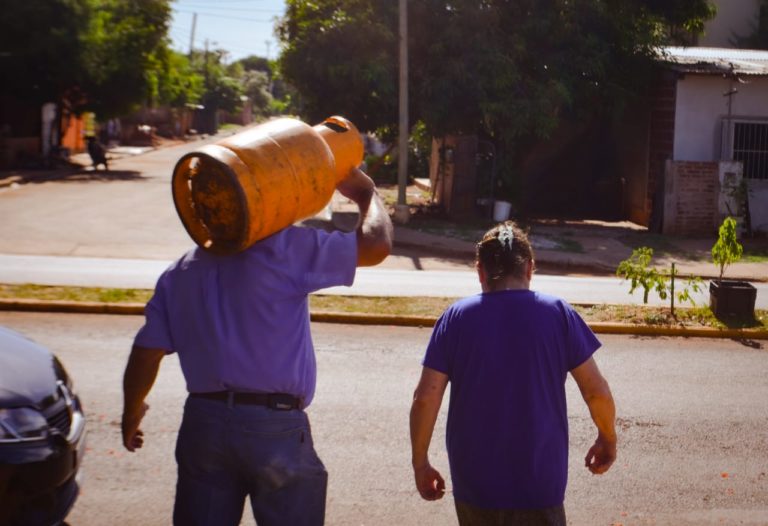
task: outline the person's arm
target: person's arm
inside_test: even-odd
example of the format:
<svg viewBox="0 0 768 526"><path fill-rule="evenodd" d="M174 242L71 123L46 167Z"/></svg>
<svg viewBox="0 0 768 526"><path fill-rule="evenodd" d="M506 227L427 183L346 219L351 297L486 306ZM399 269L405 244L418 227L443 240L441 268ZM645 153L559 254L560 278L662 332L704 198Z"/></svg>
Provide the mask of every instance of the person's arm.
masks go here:
<svg viewBox="0 0 768 526"><path fill-rule="evenodd" d="M139 427L144 416L149 407L144 401L154 383L157 376L161 360L166 354L164 350L133 346L123 378L124 406L122 420L122 432L124 448L132 452L143 446L143 432Z"/></svg>
<svg viewBox="0 0 768 526"><path fill-rule="evenodd" d="M603 474L610 468L616 458L617 435L615 429L615 404L608 383L603 377L594 359L590 358L570 372L574 378L589 409L591 417L598 430L598 436L595 442L588 452L585 458L585 466L594 474Z"/></svg>
<svg viewBox="0 0 768 526"><path fill-rule="evenodd" d="M412 464L417 488L421 496L426 500L436 500L442 498L445 492L445 483L439 472L430 465L428 458L428 451L437 417L448 381L449 376L424 366L420 381L415 391L410 414L410 429L412 453Z"/></svg>
<svg viewBox="0 0 768 526"><path fill-rule="evenodd" d="M377 192L373 180L360 170L355 168L351 171L349 176L338 184L337 188L340 193L353 201L358 205L360 212L360 219L357 229L357 266L373 266L384 260L391 253L393 234L393 227L385 206Z"/></svg>

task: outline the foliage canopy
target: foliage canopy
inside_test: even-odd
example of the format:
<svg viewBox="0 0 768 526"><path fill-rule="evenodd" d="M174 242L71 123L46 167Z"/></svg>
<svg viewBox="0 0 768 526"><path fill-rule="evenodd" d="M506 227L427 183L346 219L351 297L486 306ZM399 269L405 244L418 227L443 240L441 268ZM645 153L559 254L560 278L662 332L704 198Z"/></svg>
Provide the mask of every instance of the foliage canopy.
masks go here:
<svg viewBox="0 0 768 526"><path fill-rule="evenodd" d="M737 238L737 222L735 218L729 216L725 218L718 230L718 239L711 249L712 258L719 270L718 282L722 280L726 267L735 262L741 259L743 252L743 247Z"/></svg>
<svg viewBox="0 0 768 526"><path fill-rule="evenodd" d="M409 0L409 113L412 124L423 120L430 134L437 136L449 133L481 133L493 141L508 167L519 164L521 154L534 142L549 135L565 121L579 122L620 106L642 86L642 78L653 62L657 46L702 30L704 22L714 14L714 8L705 0ZM282 74L300 93L298 113L313 122L333 113L344 114L365 130L397 128L398 56L398 3L391 0L287 0L287 10L277 29L284 50L280 62Z"/></svg>
<svg viewBox="0 0 768 526"><path fill-rule="evenodd" d="M186 57L169 49L167 34L171 13L169 0L27 0L23 2L6 2L0 20L0 67L9 74L0 88L0 92L36 104L47 102L66 102L76 111L87 109L98 113L102 119L127 113L143 103L166 103L180 106L200 97L200 79L191 70Z"/></svg>
<svg viewBox="0 0 768 526"><path fill-rule="evenodd" d="M695 306L695 301L691 293L702 292L703 288L701 277L692 276L675 290L675 281L678 276L673 262L670 271L660 270L650 265L654 252L652 248L646 247L640 247L633 250L632 255L625 260L621 261L615 273L624 279L630 280L630 295L640 286L643 290L643 303L647 305L650 292L654 290L661 300L670 300L670 313L675 317L675 298L681 303L688 302Z"/></svg>

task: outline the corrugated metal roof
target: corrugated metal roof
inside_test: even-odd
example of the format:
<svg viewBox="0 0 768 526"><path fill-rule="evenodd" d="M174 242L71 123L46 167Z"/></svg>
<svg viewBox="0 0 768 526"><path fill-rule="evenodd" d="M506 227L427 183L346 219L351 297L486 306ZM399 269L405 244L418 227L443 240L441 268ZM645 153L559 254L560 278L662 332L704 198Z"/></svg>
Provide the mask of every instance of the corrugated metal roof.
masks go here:
<svg viewBox="0 0 768 526"><path fill-rule="evenodd" d="M699 47L679 47L669 46L660 48L659 53L660 60L672 66L675 70L689 73L722 74L732 72L739 75L747 75L768 76L768 51L758 50Z"/></svg>

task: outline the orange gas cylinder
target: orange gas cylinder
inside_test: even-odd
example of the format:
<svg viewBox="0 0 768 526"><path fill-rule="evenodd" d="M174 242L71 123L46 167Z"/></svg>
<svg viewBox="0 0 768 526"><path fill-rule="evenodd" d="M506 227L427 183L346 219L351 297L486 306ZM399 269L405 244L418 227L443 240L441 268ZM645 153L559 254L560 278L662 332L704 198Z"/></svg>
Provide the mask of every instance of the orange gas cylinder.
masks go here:
<svg viewBox="0 0 768 526"><path fill-rule="evenodd" d="M188 233L199 246L216 253L225 254L235 253L295 222L318 213L329 202L338 183L363 161L363 142L354 124L341 117L335 116L314 127L295 119L283 118L272 120L185 155L177 163L173 171L172 190L176 209Z"/></svg>

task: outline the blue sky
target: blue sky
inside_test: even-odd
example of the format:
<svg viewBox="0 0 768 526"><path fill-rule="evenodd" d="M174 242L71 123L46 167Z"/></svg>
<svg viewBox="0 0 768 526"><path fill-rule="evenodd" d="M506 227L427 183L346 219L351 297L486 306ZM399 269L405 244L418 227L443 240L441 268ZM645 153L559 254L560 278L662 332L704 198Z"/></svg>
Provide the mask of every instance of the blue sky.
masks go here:
<svg viewBox="0 0 768 526"><path fill-rule="evenodd" d="M274 59L278 53L278 44L273 32L275 18L281 16L285 10L285 0L175 0L170 3L173 10L173 17L169 33L173 48L185 53L189 51L193 22L193 14L197 13L194 43L195 49L204 49L207 38L210 49L225 49L229 52L228 63L251 54Z"/></svg>

